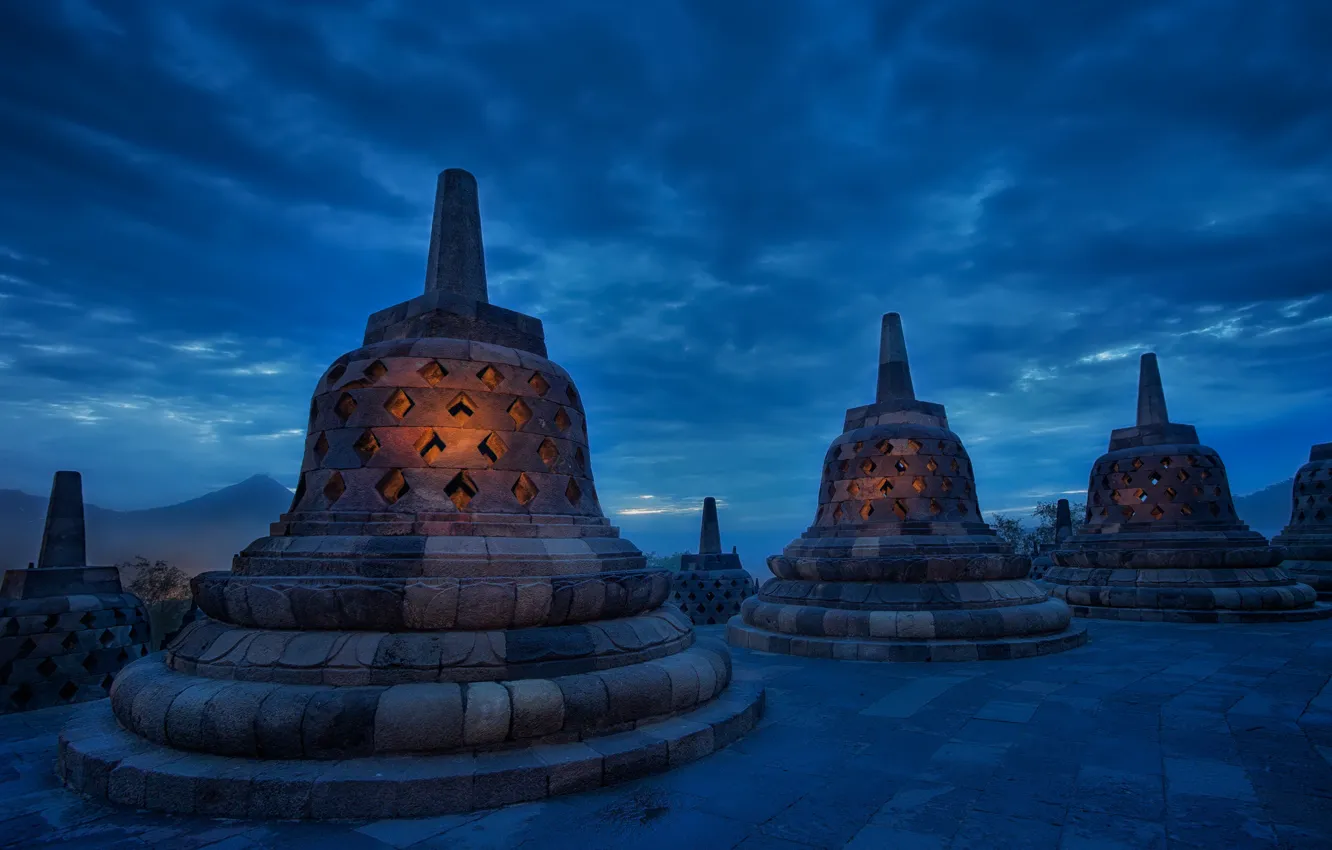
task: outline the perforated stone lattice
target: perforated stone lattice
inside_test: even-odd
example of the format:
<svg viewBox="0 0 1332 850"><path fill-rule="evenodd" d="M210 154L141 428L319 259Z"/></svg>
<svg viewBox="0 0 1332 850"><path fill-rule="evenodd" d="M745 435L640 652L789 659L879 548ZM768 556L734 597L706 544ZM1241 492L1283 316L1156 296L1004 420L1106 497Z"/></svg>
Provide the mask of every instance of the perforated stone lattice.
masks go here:
<svg viewBox="0 0 1332 850"><path fill-rule="evenodd" d="M1206 452L1179 454L1155 453L1150 448L1138 453L1096 463L1090 474L1085 522L1091 531L1099 526L1132 523L1193 523L1214 522L1235 523L1237 519L1223 465L1217 455Z"/></svg>
<svg viewBox="0 0 1332 850"><path fill-rule="evenodd" d="M732 617L740 613L740 607L744 600L756 592L755 581L747 572L735 570L682 572L674 576L671 600L686 614L695 625L707 625L724 624Z"/></svg>
<svg viewBox="0 0 1332 850"><path fill-rule="evenodd" d="M974 485L971 462L964 447L955 439L904 438L834 443L825 459L823 481L815 525L828 527L845 524L914 521L956 522L981 520Z"/></svg>
<svg viewBox="0 0 1332 850"><path fill-rule="evenodd" d="M1332 461L1310 461L1297 472L1292 490L1292 514L1286 533L1316 529L1321 533L1332 534Z"/></svg>
<svg viewBox="0 0 1332 850"><path fill-rule="evenodd" d="M458 358L400 355L383 343L354 353L334 364L320 381L312 402L310 432L292 513L336 510L340 512L435 512L442 511L600 516L601 512L587 460L586 424L578 391L559 367L529 368L509 363L477 361L474 350Z"/></svg>
<svg viewBox="0 0 1332 850"><path fill-rule="evenodd" d="M132 607L114 607L94 610L0 616L0 715L105 697L109 691L114 675L128 663L148 653L149 625L143 610Z"/></svg>

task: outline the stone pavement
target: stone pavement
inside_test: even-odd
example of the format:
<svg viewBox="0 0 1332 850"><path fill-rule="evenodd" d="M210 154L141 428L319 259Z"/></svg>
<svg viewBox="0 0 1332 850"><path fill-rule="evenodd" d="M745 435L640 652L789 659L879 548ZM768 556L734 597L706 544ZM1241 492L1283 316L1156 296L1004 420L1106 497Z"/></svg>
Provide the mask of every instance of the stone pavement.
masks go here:
<svg viewBox="0 0 1332 850"><path fill-rule="evenodd" d="M421 820L336 823L260 823L176 817L119 810L82 800L58 787L51 772L56 733L72 709L57 708L0 718L0 847L181 848L335 847L340 848L724 848L778 850L809 848L1163 848L1332 847L1332 622L1231 626L1090 621L1090 644L1066 653L1013 661L942 664L894 664L819 660L734 651L737 680L761 680L768 686L767 714L758 730L721 752L684 768L600 791L466 815Z"/></svg>

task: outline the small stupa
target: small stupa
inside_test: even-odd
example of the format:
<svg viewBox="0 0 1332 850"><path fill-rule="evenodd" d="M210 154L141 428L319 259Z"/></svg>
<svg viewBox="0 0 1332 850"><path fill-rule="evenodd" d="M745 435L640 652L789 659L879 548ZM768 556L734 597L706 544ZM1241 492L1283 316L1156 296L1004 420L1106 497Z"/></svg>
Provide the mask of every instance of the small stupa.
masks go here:
<svg viewBox="0 0 1332 850"><path fill-rule="evenodd" d="M363 346L335 360L315 386L299 483L289 512L235 557L231 572L208 572L194 579L194 597L206 617L185 627L162 656L151 656L126 670L111 693L110 708L66 727L59 769L68 786L132 806L233 817L326 818L424 817L528 801L626 780L703 757L753 728L762 708L762 687L732 681L729 649L718 639L700 638L670 599L670 571L646 569L645 557L604 517L594 486L582 398L567 372L548 358L541 321L488 304L476 180L467 171L447 170L439 176L425 294L369 317Z"/></svg>
<svg viewBox="0 0 1332 850"><path fill-rule="evenodd" d="M6 571L0 581L0 715L104 698L123 666L146 655L151 636L147 613L137 597L124 591L116 566L88 567L81 474L72 470L55 473L36 566Z"/></svg>
<svg viewBox="0 0 1332 850"><path fill-rule="evenodd" d="M1072 623L1069 608L1029 581L1030 559L1015 553L981 517L971 462L959 437L949 429L944 407L915 397L900 317L892 312L883 317L876 403L847 410L843 434L834 440L825 458L814 524L767 564L774 575L728 624L728 640L735 646L796 655L871 661L939 661L1016 658L1062 651L1086 642L1085 627Z"/></svg>
<svg viewBox="0 0 1332 850"><path fill-rule="evenodd" d="M725 624L731 617L739 613L741 603L756 592L756 581L742 565L737 552L722 553L716 501L714 497L705 497L703 507L698 554L683 554L680 569L673 578L672 601L697 625Z"/></svg>
<svg viewBox="0 0 1332 850"><path fill-rule="evenodd" d="M1322 600L1332 600L1332 442L1312 446L1309 460L1296 474L1293 485L1291 519L1285 529L1271 542L1284 548L1286 559L1282 565L1294 579L1311 586Z"/></svg>
<svg viewBox="0 0 1332 850"><path fill-rule="evenodd" d="M1034 580L1041 580L1053 562L1050 557L1050 552L1062 546L1064 542L1072 535L1072 528L1070 504L1067 499L1058 499L1056 506L1056 514L1053 532L1053 540L1047 543L1041 543L1037 554L1032 560L1032 566L1030 577Z"/></svg>
<svg viewBox="0 0 1332 850"><path fill-rule="evenodd" d="M1170 422L1156 355L1148 352L1141 357L1136 426L1112 431L1108 451L1094 463L1089 478L1085 521L1082 528L1051 554L1054 564L1044 576L1053 596L1066 600L1078 616L1113 619L1196 622L1262 622L1332 617L1332 605L1316 604L1314 589L1297 581L1280 565L1286 553L1252 530L1236 515L1225 468L1216 450L1200 444L1195 426Z"/></svg>

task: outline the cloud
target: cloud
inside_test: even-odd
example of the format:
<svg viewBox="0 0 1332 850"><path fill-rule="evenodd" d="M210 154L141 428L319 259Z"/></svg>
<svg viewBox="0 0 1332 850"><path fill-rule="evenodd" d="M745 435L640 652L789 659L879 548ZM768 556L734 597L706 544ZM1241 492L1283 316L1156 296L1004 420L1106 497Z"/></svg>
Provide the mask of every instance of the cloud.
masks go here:
<svg viewBox="0 0 1332 850"><path fill-rule="evenodd" d="M0 391L22 403L0 419L0 458L18 486L41 492L52 468L77 465L105 504L154 504L262 470L294 482L307 394L328 361L358 344L366 315L420 291L435 172L458 164L479 176L493 301L543 318L553 356L576 376L587 404L598 488L609 511L634 509L637 494L683 510L705 493L728 500L728 526L770 529L773 551L809 522L823 452L848 408L871 400L880 313L903 313L919 395L944 404L977 465L982 504L1021 504L1078 487L1112 428L1130 423L1138 354L1159 351L1173 416L1193 423L1227 459L1240 492L1290 475L1329 412L1321 376L1332 371L1327 269L1332 267L1332 80L1319 72L1332 48L1332 13L1315 3L1153 2L884 4L736 2L449 4L410 0L297 4L85 0L13 5L0 28L0 364Z"/></svg>

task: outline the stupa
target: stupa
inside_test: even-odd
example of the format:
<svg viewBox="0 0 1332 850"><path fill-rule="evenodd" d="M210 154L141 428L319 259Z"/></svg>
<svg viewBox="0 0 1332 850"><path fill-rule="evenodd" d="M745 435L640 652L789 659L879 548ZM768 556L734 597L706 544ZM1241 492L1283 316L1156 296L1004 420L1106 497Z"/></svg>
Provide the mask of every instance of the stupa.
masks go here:
<svg viewBox="0 0 1332 850"><path fill-rule="evenodd" d="M1051 554L1054 564L1044 576L1053 596L1066 600L1078 616L1113 619L1196 622L1261 622L1332 617L1332 606L1315 603L1315 590L1295 580L1280 565L1286 553L1252 530L1236 515L1225 468L1216 450L1200 444L1195 426L1170 422L1156 355L1148 352L1141 357L1136 426L1112 431L1108 451L1094 463L1089 478L1086 514L1082 528Z"/></svg>
<svg viewBox="0 0 1332 850"><path fill-rule="evenodd" d="M672 601L697 625L725 624L731 617L739 613L741 603L755 593L756 581L742 565L738 554L734 550L730 553L722 553L716 502L715 497L706 497L704 501L698 554L683 554L679 571L673 578Z"/></svg>
<svg viewBox="0 0 1332 850"><path fill-rule="evenodd" d="M1056 504L1056 515L1053 532L1053 540L1048 543L1042 543L1038 553L1032 560L1032 566L1030 577L1035 580L1042 580L1049 567L1054 564L1049 554L1054 550L1061 547L1072 534L1072 528L1070 504L1067 499L1059 499Z"/></svg>
<svg viewBox="0 0 1332 850"><path fill-rule="evenodd" d="M83 499L80 472L55 472L37 564L6 571L0 581L0 715L105 698L115 677L125 665L147 654L150 634L147 613L137 597L124 591L117 568L87 566Z"/></svg>
<svg viewBox="0 0 1332 850"><path fill-rule="evenodd" d="M944 406L915 398L900 317L892 312L883 318L876 403L847 410L843 434L834 440L825 458L814 524L767 564L774 575L728 624L728 641L737 646L796 655L876 661L939 661L1014 658L1061 651L1085 643L1086 634L1063 602L1051 599L1028 578L1030 559L1015 554L982 519L970 459L959 437L949 429Z"/></svg>
<svg viewBox="0 0 1332 850"><path fill-rule="evenodd" d="M1285 548L1286 559L1281 566L1296 580L1311 586L1321 600L1332 600L1332 442L1311 447L1309 462L1300 468L1294 479L1292 497L1292 512L1289 524L1271 543Z"/></svg>
<svg viewBox="0 0 1332 850"><path fill-rule="evenodd" d="M720 640L697 638L688 619L669 602L670 571L646 569L645 556L604 517L594 487L582 399L568 373L548 358L541 321L488 303L476 181L464 170L439 175L425 294L370 316L362 347L336 359L315 386L299 483L289 512L235 557L231 571L204 573L192 585L205 618L187 626L165 651L128 667L112 690L110 706L76 719L63 732L58 770L68 787L135 807L234 817L325 818L422 817L502 805L621 781L702 757L753 728L762 706L762 688L732 681L729 650Z"/></svg>

